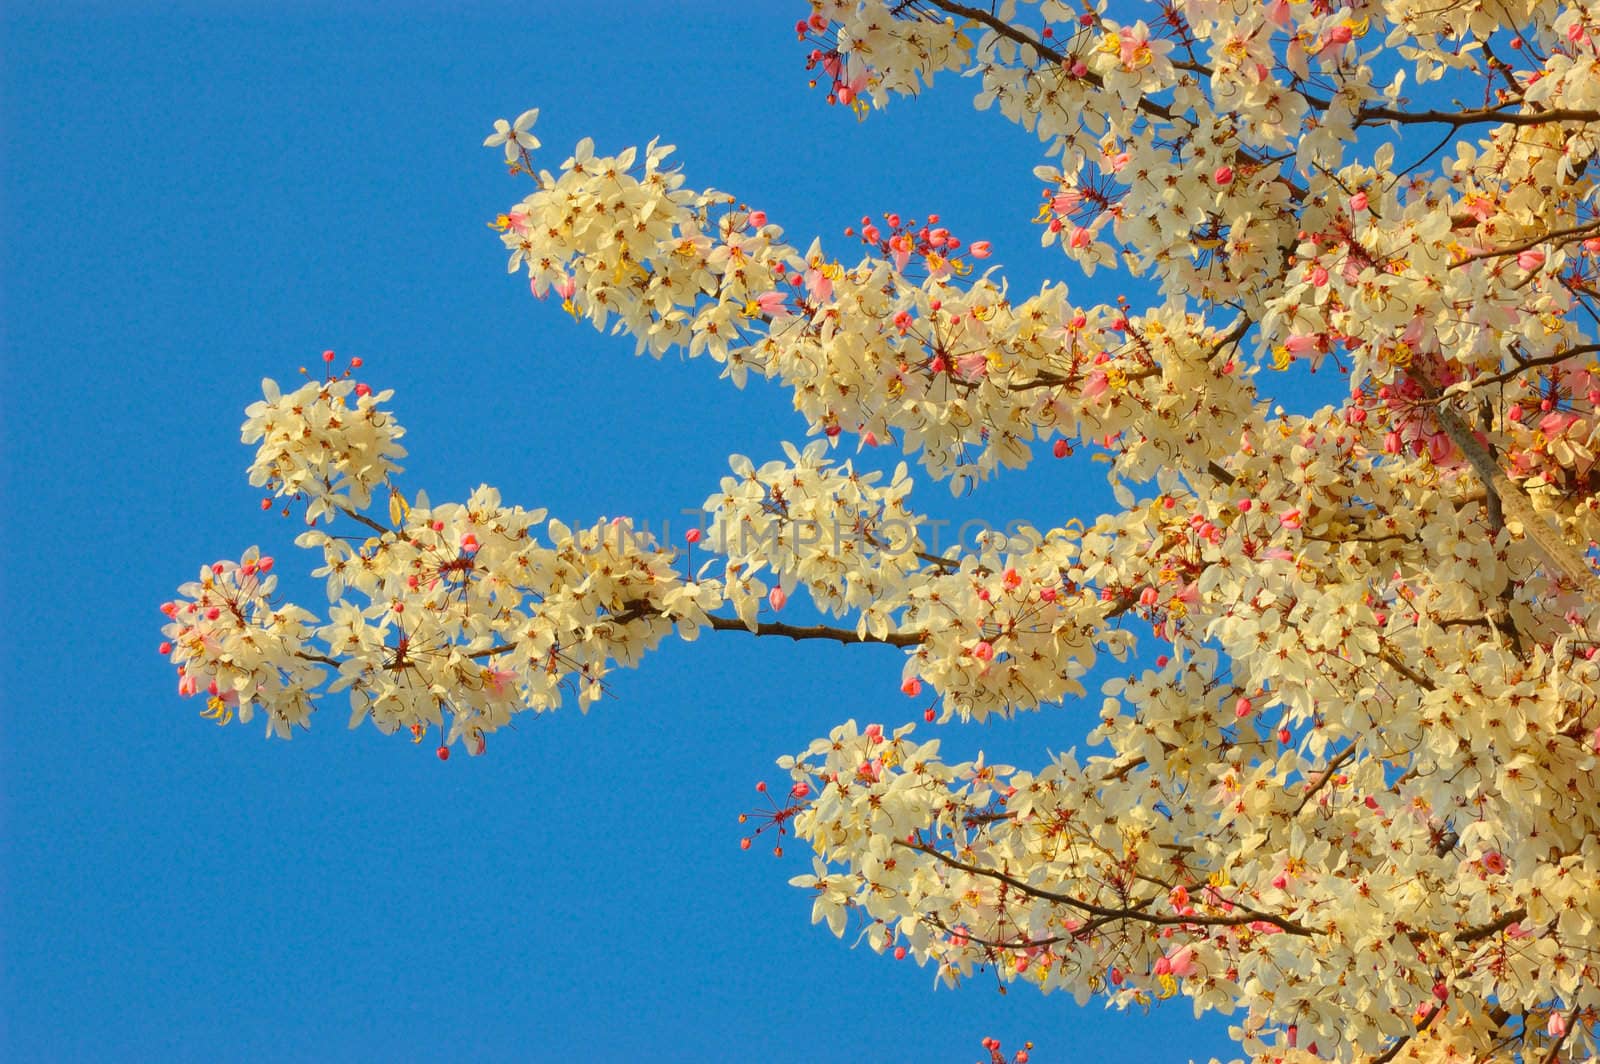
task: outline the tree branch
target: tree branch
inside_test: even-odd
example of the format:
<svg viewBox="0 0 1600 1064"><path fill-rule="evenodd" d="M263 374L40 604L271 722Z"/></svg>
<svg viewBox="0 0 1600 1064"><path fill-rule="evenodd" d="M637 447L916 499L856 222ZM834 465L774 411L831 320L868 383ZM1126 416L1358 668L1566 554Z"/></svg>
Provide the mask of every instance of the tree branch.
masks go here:
<svg viewBox="0 0 1600 1064"><path fill-rule="evenodd" d="M1179 916L1164 916L1146 911L1149 901L1132 908L1111 908L1032 886L1003 871L985 868L962 861L928 844L895 840L895 844L930 855L946 865L972 874L994 879L1030 896L1062 905L1090 915L1109 919L1141 922L1159 926L1198 926L1219 927L1242 926L1257 922L1269 923L1286 933L1309 937L1316 934L1314 930L1295 921L1251 909L1247 915L1232 917Z"/></svg>
<svg viewBox="0 0 1600 1064"><path fill-rule="evenodd" d="M1415 1035L1409 1034L1397 1039L1395 1043L1381 1054L1372 1058L1369 1064L1388 1064ZM1436 1003L1418 1025L1416 1033L1420 1033L1426 1030L1442 1010Z"/></svg>
<svg viewBox="0 0 1600 1064"><path fill-rule="evenodd" d="M1442 427L1475 470L1489 492L1497 497L1506 515L1516 519L1522 526L1523 534L1537 546L1551 568L1579 588L1593 601L1600 602L1600 583L1584 559L1544 517L1535 511L1523 490L1502 470L1496 460L1443 398L1433 383L1414 370L1408 370L1407 374L1435 404L1435 414Z"/></svg>
<svg viewBox="0 0 1600 1064"><path fill-rule="evenodd" d="M1450 268L1455 269L1483 259L1503 257L1520 253L1544 243L1592 233L1600 228L1600 219L1527 238L1519 243L1500 248L1491 249L1471 254L1451 264Z"/></svg>
<svg viewBox="0 0 1600 1064"><path fill-rule="evenodd" d="M1525 918L1527 914L1525 908L1519 907L1488 924L1468 929L1456 935L1454 940L1457 945L1470 944L1492 936Z"/></svg>
<svg viewBox="0 0 1600 1064"><path fill-rule="evenodd" d="M1444 123L1455 127L1483 122L1527 126L1566 121L1581 122L1600 122L1600 111L1560 108L1536 112L1510 112L1492 108L1458 111L1407 111L1384 107L1362 107L1357 116L1357 124L1389 121L1404 124L1429 124Z"/></svg>
<svg viewBox="0 0 1600 1064"><path fill-rule="evenodd" d="M893 633L880 637L869 634L859 635L855 630L821 625L801 626L778 622L759 622L754 632L740 618L708 615L708 626L720 631L738 631L758 635L784 636L794 640L819 639L847 644L864 643L877 643L901 647L916 646L924 640L923 632Z"/></svg>

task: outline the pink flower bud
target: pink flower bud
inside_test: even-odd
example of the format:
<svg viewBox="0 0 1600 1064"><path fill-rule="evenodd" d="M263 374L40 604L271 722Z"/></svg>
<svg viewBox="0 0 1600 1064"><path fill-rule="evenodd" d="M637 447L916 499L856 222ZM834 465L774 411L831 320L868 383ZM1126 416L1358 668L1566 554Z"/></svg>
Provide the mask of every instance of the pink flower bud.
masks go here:
<svg viewBox="0 0 1600 1064"><path fill-rule="evenodd" d="M691 545L701 541L703 534L701 529L697 528L693 528L686 531L685 536L685 541Z"/></svg>
<svg viewBox="0 0 1600 1064"><path fill-rule="evenodd" d="M913 676L903 681L901 688L902 692L909 697L916 697L922 692L922 684L919 678Z"/></svg>
<svg viewBox="0 0 1600 1064"><path fill-rule="evenodd" d="M1234 177L1234 172L1230 165L1221 165L1214 172L1214 180L1219 185L1227 185L1231 183Z"/></svg>
<svg viewBox="0 0 1600 1064"><path fill-rule="evenodd" d="M1546 260L1545 253L1536 249L1529 249L1521 252L1517 257L1518 264L1521 268L1531 271L1540 267Z"/></svg>
<svg viewBox="0 0 1600 1064"><path fill-rule="evenodd" d="M995 652L992 644L987 641L981 641L972 649L973 656L983 661L987 662L992 661Z"/></svg>
<svg viewBox="0 0 1600 1064"><path fill-rule="evenodd" d="M1367 193L1363 192L1357 193L1351 197L1349 206L1352 212L1358 212L1364 210L1368 207L1369 199Z"/></svg>
<svg viewBox="0 0 1600 1064"><path fill-rule="evenodd" d="M1249 716L1253 709L1252 701L1246 697L1240 697L1237 701L1235 707L1235 712L1236 718L1243 718Z"/></svg>
<svg viewBox="0 0 1600 1064"><path fill-rule="evenodd" d="M972 243L969 248L972 257L980 259L988 258L992 253L992 246L990 242L986 240L980 240Z"/></svg>
<svg viewBox="0 0 1600 1064"><path fill-rule="evenodd" d="M765 226L768 220L766 212L760 210L751 212L748 218L748 222L751 227L758 228Z"/></svg>

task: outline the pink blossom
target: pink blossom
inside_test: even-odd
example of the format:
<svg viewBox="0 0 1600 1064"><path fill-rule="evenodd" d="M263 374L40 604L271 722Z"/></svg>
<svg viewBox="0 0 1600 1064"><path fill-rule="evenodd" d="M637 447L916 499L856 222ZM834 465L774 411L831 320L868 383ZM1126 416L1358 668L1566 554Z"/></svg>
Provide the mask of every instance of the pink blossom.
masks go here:
<svg viewBox="0 0 1600 1064"><path fill-rule="evenodd" d="M1052 208L1058 215L1066 215L1071 213L1079 207L1084 199L1082 193L1074 190L1057 194L1052 198Z"/></svg>
<svg viewBox="0 0 1600 1064"><path fill-rule="evenodd" d="M758 295L754 301L762 314L773 319L780 319L792 316L792 312L787 309L786 304L787 297L786 293L774 290Z"/></svg>
<svg viewBox="0 0 1600 1064"><path fill-rule="evenodd" d="M1536 249L1527 249L1518 254L1517 259L1518 264L1521 268L1531 271L1540 267L1546 260L1545 253Z"/></svg>
<svg viewBox="0 0 1600 1064"><path fill-rule="evenodd" d="M808 294L814 302L820 302L828 300L832 294L832 281L819 269L813 268L806 271L804 281Z"/></svg>
<svg viewBox="0 0 1600 1064"><path fill-rule="evenodd" d="M960 356L956 361L957 369L961 376L969 380L974 380L987 376L988 362L986 353L979 351Z"/></svg>
<svg viewBox="0 0 1600 1064"><path fill-rule="evenodd" d="M1081 390L1081 398L1087 402L1096 400L1106 393L1109 387L1109 381L1104 371L1096 370L1087 377Z"/></svg>
<svg viewBox="0 0 1600 1064"><path fill-rule="evenodd" d="M1578 421L1578 417L1570 412L1560 411L1551 411L1539 420L1539 428L1546 436L1553 437L1559 435Z"/></svg>
<svg viewBox="0 0 1600 1064"><path fill-rule="evenodd" d="M915 245L912 237L905 233L899 233L889 241L891 258L897 271L904 271Z"/></svg>

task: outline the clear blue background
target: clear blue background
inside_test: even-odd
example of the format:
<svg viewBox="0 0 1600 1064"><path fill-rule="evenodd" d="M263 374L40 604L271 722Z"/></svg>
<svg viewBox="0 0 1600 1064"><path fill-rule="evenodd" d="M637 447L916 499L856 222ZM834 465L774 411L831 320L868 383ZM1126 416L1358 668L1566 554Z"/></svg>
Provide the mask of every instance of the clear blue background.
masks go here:
<svg viewBox="0 0 1600 1064"><path fill-rule="evenodd" d="M970 109L971 84L954 81L860 124L808 85L792 26L804 3L484 5L450 19L389 4L275 4L273 15L218 5L10 4L4 16L4 428L3 918L0 1056L8 1060L426 1059L975 1061L982 1036L1037 1043L1034 1060L1201 1058L1226 1051L1221 1022L1195 1025L1185 1002L1127 1018L981 977L955 992L933 989L932 971L881 957L808 925L810 899L785 880L810 868L806 854L741 853L736 814L760 807L752 787L773 762L848 717L896 724L921 714L898 690L897 652L716 635L655 654L585 718L570 708L492 737L487 757L438 762L427 745L346 728L342 695L290 744L200 720L157 651L160 604L202 564L257 544L281 557L286 590L313 610L326 609L285 519L259 512L237 427L264 374L288 383L325 348L366 359L365 378L392 388L412 453L404 486L458 499L482 480L571 521L624 513L660 523L706 498L735 450L765 461L805 429L776 388L731 389L708 362L634 360L631 341L603 337L530 297L484 223L526 192L480 144L494 118L541 106L542 163L554 169L583 134L610 151L660 135L678 146L691 183L733 191L805 243L816 233L853 261L841 229L866 213L939 211L959 235L988 238L1024 291L1066 263L1037 249L1038 142L1018 128ZM913 499L942 515L1059 522L1103 503L1099 466L1044 460L952 504L943 485L924 485ZM939 729L954 756L986 749L1029 765L1080 741L1098 698L1016 723Z"/></svg>

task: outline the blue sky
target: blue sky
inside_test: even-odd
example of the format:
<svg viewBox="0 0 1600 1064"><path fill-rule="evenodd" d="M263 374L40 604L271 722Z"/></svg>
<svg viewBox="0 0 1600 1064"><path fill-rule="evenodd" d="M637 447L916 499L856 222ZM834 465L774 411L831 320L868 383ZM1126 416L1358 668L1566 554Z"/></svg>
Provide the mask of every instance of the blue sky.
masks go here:
<svg viewBox="0 0 1600 1064"><path fill-rule="evenodd" d="M969 105L970 85L954 81L861 124L811 90L791 28L804 3L481 5L449 20L394 4L274 5L272 15L219 5L15 4L3 15L3 456L5 648L0 1056L10 1060L161 1059L978 1060L983 1036L1037 1043L1034 1059L1168 1060L1226 1052L1223 1023L1194 1024L1185 1003L1129 1018L980 978L956 992L933 989L932 970L897 963L808 926L810 899L785 883L810 862L739 850L738 812L758 808L754 785L787 753L848 717L898 724L917 712L898 692L898 653L720 636L659 651L586 717L569 708L492 737L488 757L442 762L402 738L346 729L342 695L289 744L200 720L158 652L161 603L202 564L258 544L279 557L286 592L313 610L326 610L284 518L260 513L237 429L263 375L289 382L325 348L362 359L408 429L407 491L459 500L481 481L572 522L625 513L660 522L705 499L735 451L766 461L805 429L777 389L732 390L709 362L635 360L630 341L603 337L530 297L484 223L524 193L480 143L494 118L541 106L542 162L553 169L584 134L609 151L659 135L676 145L691 183L735 192L806 244L813 233L853 257L839 231L865 213L938 211L956 233L988 240L1023 290L1066 265L1036 247L1037 141ZM1104 502L1099 466L1045 459L954 504L942 484L923 484L913 498L941 515L1058 523ZM1081 741L1089 710L1068 705L1015 724L938 728L956 755L986 749L1027 765Z"/></svg>

